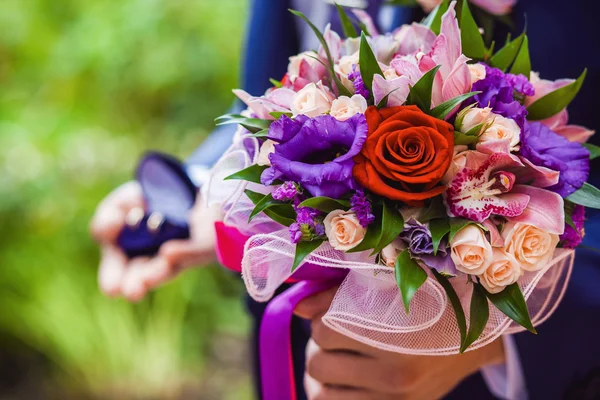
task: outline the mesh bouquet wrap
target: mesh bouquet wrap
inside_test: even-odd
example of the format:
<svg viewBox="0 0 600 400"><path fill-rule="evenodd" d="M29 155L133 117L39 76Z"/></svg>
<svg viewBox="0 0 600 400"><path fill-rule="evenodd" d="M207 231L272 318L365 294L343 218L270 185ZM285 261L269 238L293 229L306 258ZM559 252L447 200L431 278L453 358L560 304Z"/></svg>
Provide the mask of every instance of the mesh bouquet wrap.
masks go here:
<svg viewBox="0 0 600 400"><path fill-rule="evenodd" d="M264 399L294 398L289 358L289 324L294 306L305 297L332 286L340 285L324 321L329 327L353 339L384 350L417 355L449 355L479 348L504 335L526 330L532 331L554 312L564 293L574 263L574 249L583 239L584 206L598 207L600 191L587 183L590 156L599 150L584 141L594 132L568 123L567 107L582 85L586 72L576 80L545 81L531 70L527 37L523 34L496 51L487 48L465 2L443 2L422 23L403 26L390 34L379 35L364 13L339 8L345 40L327 27L322 34L311 24L322 45L318 50L291 57L287 74L262 96L256 98L240 90L233 91L249 108L240 115L224 115L217 124L239 124L233 143L214 168L207 190L207 202L221 206L223 221L217 224L218 252L223 265L241 272L249 294L257 301L268 302L284 282L296 283L268 305L261 327L260 346Z"/></svg>

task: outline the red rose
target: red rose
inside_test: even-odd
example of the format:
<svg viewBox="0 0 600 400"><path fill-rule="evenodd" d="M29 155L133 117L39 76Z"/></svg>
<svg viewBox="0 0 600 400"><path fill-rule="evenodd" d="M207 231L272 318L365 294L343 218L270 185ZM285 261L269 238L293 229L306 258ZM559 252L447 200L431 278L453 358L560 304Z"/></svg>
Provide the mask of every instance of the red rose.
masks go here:
<svg viewBox="0 0 600 400"><path fill-rule="evenodd" d="M365 113L369 128L367 139L360 154L353 159L356 163L353 169L353 175L360 184L374 193L389 199L401 201L414 206L422 205L423 200L437 196L446 189L439 184L450 165L453 156L454 138L454 130L451 124L428 115L415 106L402 106L379 109L371 105Z"/></svg>

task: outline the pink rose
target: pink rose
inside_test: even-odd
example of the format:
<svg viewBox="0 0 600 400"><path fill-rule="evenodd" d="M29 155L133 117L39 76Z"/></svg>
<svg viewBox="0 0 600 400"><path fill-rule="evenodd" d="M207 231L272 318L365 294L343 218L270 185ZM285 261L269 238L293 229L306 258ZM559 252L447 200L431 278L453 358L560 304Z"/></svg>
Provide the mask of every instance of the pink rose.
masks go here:
<svg viewBox="0 0 600 400"><path fill-rule="evenodd" d="M489 293L499 293L506 287L516 282L522 273L519 263L512 254L508 253L504 249L494 248L493 251L493 260L489 266L480 277L480 282Z"/></svg>
<svg viewBox="0 0 600 400"><path fill-rule="evenodd" d="M522 269L528 271L537 271L544 268L551 260L559 240L559 236L555 234L551 234L532 225L521 223L509 223L503 228L502 235L505 240L505 250L514 256L519 263Z"/></svg>
<svg viewBox="0 0 600 400"><path fill-rule="evenodd" d="M325 231L328 238L329 242L334 249L344 251L350 250L360 244L364 238L366 229L360 225L359 221L354 213L341 210L334 210L328 214L324 220Z"/></svg>
<svg viewBox="0 0 600 400"><path fill-rule="evenodd" d="M481 275L490 265L493 259L493 252L492 247L485 236L484 231L476 225L468 225L455 235L450 243L452 259L457 269L464 273L474 275Z"/></svg>

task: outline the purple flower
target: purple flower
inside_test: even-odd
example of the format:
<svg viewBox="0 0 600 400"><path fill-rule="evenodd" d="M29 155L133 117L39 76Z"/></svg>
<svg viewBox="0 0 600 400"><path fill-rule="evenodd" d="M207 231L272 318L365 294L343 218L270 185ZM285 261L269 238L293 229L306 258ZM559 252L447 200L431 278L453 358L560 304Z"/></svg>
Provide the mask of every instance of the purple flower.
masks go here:
<svg viewBox="0 0 600 400"><path fill-rule="evenodd" d="M364 191L358 190L352 197L350 201L351 203L351 210L355 213L360 224L365 228L373 222L374 222L375 218L374 213L373 215L371 205L366 197Z"/></svg>
<svg viewBox="0 0 600 400"><path fill-rule="evenodd" d="M426 265L446 275L453 276L458 274L449 252L447 250L445 242L440 243L437 254L434 256L434 251L431 233L427 225L422 224L411 217L405 224L405 228L399 237L406 243L411 254L422 261Z"/></svg>
<svg viewBox="0 0 600 400"><path fill-rule="evenodd" d="M584 234L585 207L576 204L573 210L572 219L573 223L577 229L574 229L571 225L566 224L564 233L559 237L562 243L565 248L574 249L582 242Z"/></svg>
<svg viewBox="0 0 600 400"><path fill-rule="evenodd" d="M310 241L317 237L322 237L325 233L325 229L322 223L322 216L320 211L307 207L297 207L296 210L297 215L296 222L290 225L289 230L291 243L297 243L301 241Z"/></svg>
<svg viewBox="0 0 600 400"><path fill-rule="evenodd" d="M272 194L273 199L280 201L285 201L294 199L298 195L298 191L296 186L294 182L290 181L287 181L273 191Z"/></svg>
<svg viewBox="0 0 600 400"><path fill-rule="evenodd" d="M353 157L359 154L366 139L368 128L365 116L361 114L357 114L345 121L340 121L329 115L322 115L315 118L310 118L303 115L296 116L293 120L284 115L278 120L273 122L269 130L269 138L278 143L275 147L275 151L269 157L272 166L265 170L261 177L261 182L267 186L277 179L294 181L303 187L313 196L325 196L335 198L340 198L350 191L360 189L352 174L354 164Z"/></svg>
<svg viewBox="0 0 600 400"><path fill-rule="evenodd" d="M532 95L534 92L533 86L528 82L526 77L522 75L517 76L510 74L505 74L501 70L485 65L486 71L486 77L483 79L474 83L472 89L474 91L480 91L483 92L474 96L472 102L477 102L479 107L488 107L492 108L493 112L515 120L519 126L523 129L527 112L526 108L515 99L515 92L525 95Z"/></svg>
<svg viewBox="0 0 600 400"><path fill-rule="evenodd" d="M361 72L357 70L357 66L356 63L353 67L353 72L348 75L348 80L352 81L355 89L355 93L362 96L366 99L368 99L370 94L369 90L366 87L362 78Z"/></svg>
<svg viewBox="0 0 600 400"><path fill-rule="evenodd" d="M535 165L545 167L560 172L558 183L547 189L557 193L563 197L567 197L580 188L587 181L590 170L589 151L579 143L572 142L554 132L540 122L527 122L521 136L521 143L520 154Z"/></svg>

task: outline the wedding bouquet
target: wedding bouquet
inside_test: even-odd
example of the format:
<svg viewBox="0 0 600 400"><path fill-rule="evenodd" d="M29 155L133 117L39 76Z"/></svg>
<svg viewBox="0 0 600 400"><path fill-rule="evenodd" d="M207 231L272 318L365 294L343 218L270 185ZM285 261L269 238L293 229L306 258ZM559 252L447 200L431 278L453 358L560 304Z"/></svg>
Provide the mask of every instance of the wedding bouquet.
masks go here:
<svg viewBox="0 0 600 400"><path fill-rule="evenodd" d="M288 331L278 326L288 324L294 304L302 298L332 284L342 282L324 322L334 330L378 348L410 354L446 355L482 347L507 332L532 331L552 313L562 297L573 263L574 251L584 237L584 206L600 207L600 191L587 183L591 159L599 154L599 148L583 143L594 132L568 123L567 107L582 86L586 71L576 80L547 81L531 70L527 34L508 40L501 49L487 48L465 0L460 3L444 1L422 22L403 26L390 34L378 34L372 22L363 13L339 8L345 39L328 28L322 33L299 12L291 11L311 25L322 47L290 58L287 74L262 96L256 98L238 89L233 92L249 107L239 115L224 115L217 124L239 124L234 144L215 167L207 191L209 202L221 206L224 221L216 227L222 263L241 272L250 295L258 301L268 301L283 282L297 282L264 320L261 335L261 362L271 376L289 365L268 361L276 356L267 349L289 340Z"/></svg>

